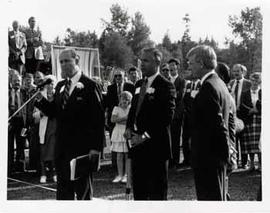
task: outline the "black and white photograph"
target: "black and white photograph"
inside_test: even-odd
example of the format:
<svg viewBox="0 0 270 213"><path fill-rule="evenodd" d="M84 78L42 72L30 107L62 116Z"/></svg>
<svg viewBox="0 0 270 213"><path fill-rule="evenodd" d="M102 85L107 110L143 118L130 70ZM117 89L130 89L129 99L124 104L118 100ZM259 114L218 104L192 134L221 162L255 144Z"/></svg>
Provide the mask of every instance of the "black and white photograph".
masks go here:
<svg viewBox="0 0 270 213"><path fill-rule="evenodd" d="M225 1L171 0L79 0L75 1L7 0L1 3L1 63L2 74L1 83L1 150L0 212L60 212L64 211L121 212L265 212L270 211L270 185L267 122L268 85L269 50L268 45L270 4L263 0L229 0Z"/></svg>

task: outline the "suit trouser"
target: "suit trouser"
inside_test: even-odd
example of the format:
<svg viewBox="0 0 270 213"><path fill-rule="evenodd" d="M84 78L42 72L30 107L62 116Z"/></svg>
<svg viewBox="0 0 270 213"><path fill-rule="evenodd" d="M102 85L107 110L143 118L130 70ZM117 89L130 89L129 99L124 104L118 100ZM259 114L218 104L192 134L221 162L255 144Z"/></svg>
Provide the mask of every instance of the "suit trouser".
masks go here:
<svg viewBox="0 0 270 213"><path fill-rule="evenodd" d="M34 58L28 58L26 59L25 68L27 73L31 73L33 74L38 70L39 70L41 60L38 60L33 57Z"/></svg>
<svg viewBox="0 0 270 213"><path fill-rule="evenodd" d="M190 164L191 158L191 150L190 146L191 134L191 127L189 123L190 122L189 120L190 118L186 116L184 116L183 128L182 137L183 158L184 157L183 163Z"/></svg>
<svg viewBox="0 0 270 213"><path fill-rule="evenodd" d="M197 199L200 200L205 200L214 201L223 200L223 201L227 200L228 188L228 184L226 172L226 166L216 167L193 168Z"/></svg>
<svg viewBox="0 0 270 213"><path fill-rule="evenodd" d="M25 138L21 137L21 131L24 126L24 122L22 117L14 117L10 123L10 125L8 135L8 170L10 173L13 168L14 170L14 139L16 142L16 160L17 164L20 160L24 160L24 152Z"/></svg>
<svg viewBox="0 0 270 213"><path fill-rule="evenodd" d="M180 142L181 132L182 122L182 118L174 118L171 124L171 133L172 151L172 161L171 159L170 163L175 164L179 164L180 158Z"/></svg>
<svg viewBox="0 0 270 213"><path fill-rule="evenodd" d="M92 181L92 174L86 177L79 178L79 179L74 181L70 181L69 176L70 178L70 162L63 159L58 158L56 161L57 184L57 188L56 199L59 200L74 200L75 198L78 200L91 200L93 196Z"/></svg>
<svg viewBox="0 0 270 213"><path fill-rule="evenodd" d="M134 200L167 200L168 178L168 160L161 161L159 162L152 159L150 161L150 157L145 158L138 156L136 158L132 158L132 178L133 188Z"/></svg>

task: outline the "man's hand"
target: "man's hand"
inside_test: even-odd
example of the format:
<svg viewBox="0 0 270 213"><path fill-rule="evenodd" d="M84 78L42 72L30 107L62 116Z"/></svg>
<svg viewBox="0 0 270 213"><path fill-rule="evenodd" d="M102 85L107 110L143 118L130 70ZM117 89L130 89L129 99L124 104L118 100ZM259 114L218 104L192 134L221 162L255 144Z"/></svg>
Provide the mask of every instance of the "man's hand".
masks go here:
<svg viewBox="0 0 270 213"><path fill-rule="evenodd" d="M44 94L43 96L42 91L39 91L36 96L36 100L39 101L44 97Z"/></svg>
<svg viewBox="0 0 270 213"><path fill-rule="evenodd" d="M132 135L132 133L131 129L127 128L125 132L124 131L124 135L123 135L126 140L127 140L131 139Z"/></svg>
<svg viewBox="0 0 270 213"><path fill-rule="evenodd" d="M131 146L133 147L138 145L142 143L143 141L144 143L145 138L142 137L142 135L136 133L132 133L131 142Z"/></svg>

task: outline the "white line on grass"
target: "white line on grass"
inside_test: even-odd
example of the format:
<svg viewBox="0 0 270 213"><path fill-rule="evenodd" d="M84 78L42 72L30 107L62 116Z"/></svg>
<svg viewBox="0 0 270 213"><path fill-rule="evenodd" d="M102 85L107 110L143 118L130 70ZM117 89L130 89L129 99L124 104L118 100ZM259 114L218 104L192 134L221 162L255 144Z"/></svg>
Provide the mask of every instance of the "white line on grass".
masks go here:
<svg viewBox="0 0 270 213"><path fill-rule="evenodd" d="M33 184L28 182L23 181L11 178L8 177L8 179L14 181L26 184L32 186L33 188L36 187L44 189L51 191L56 192L56 189L51 188L47 187L46 187L42 185ZM24 187L17 187L19 189Z"/></svg>

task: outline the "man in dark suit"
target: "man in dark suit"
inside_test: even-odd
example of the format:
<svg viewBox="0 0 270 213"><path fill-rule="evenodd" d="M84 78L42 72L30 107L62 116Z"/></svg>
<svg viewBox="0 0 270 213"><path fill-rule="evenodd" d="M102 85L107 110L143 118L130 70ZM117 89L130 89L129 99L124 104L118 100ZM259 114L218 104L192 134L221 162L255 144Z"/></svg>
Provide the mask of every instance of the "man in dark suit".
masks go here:
<svg viewBox="0 0 270 213"><path fill-rule="evenodd" d="M62 51L59 58L63 75L66 79L58 83L55 89L55 96L53 102L49 102L43 97L37 101L36 106L46 114L50 116L55 116L57 120L57 139L55 153L56 151L55 162L56 160L57 183L57 200L73 200L75 197L79 200L92 198L92 172L88 175L81 177L77 180L73 181L70 180L70 160L79 156L89 154L90 160L98 156L103 147L104 127L104 111L102 105L102 96L96 83L92 80L85 76L76 64L76 52L72 49L67 49Z"/></svg>
<svg viewBox="0 0 270 213"><path fill-rule="evenodd" d="M197 198L199 200L226 200L227 189L226 182L226 168L229 161L229 136L228 127L230 103L230 95L224 83L214 71L217 64L215 51L210 46L204 45L198 45L190 50L187 55L189 62L189 68L192 72L193 77L201 78L201 87L199 92L196 96L194 100L192 112L192 123L191 146L192 166L194 174Z"/></svg>
<svg viewBox="0 0 270 213"><path fill-rule="evenodd" d="M179 166L180 156L180 141L182 125L184 111L183 98L186 82L186 80L182 78L179 74L180 74L178 70L180 69L180 62L177 58L173 58L168 61L170 70L170 76L171 76L170 80L174 85L176 89L177 96L176 97L176 106L174 115L173 120L171 126L172 148L172 158L170 162L170 166Z"/></svg>
<svg viewBox="0 0 270 213"><path fill-rule="evenodd" d="M39 65L42 60L44 60L44 57L42 48L43 42L41 36L41 32L36 30L35 29L35 24L36 22L34 17L30 17L28 21L29 25L29 26L24 33L25 33L27 44L27 49L25 54L26 58L26 65L25 63L26 72L29 72L33 74L35 73L35 71L39 70Z"/></svg>
<svg viewBox="0 0 270 213"><path fill-rule="evenodd" d="M154 48L144 49L142 57L142 71L144 78L140 80L136 83L136 88L134 98L133 98L127 122L127 128L124 136L131 142L131 146L129 154L132 161L132 178L134 198L136 200L167 200L168 178L168 161L171 156L170 124L172 120L175 106L175 89L172 83L159 74L159 68L162 56L161 52Z"/></svg>
<svg viewBox="0 0 270 213"><path fill-rule="evenodd" d="M234 79L229 84L231 91L232 96L235 98L236 111L237 117L241 118L242 119L239 113L242 98L241 98L243 93L250 90L251 85L250 81L244 78L245 73L246 75L247 70L245 66L240 64L235 64L232 69L232 75ZM241 151L240 147L241 139L240 141L241 136L239 132L236 137L236 145L238 153L238 161L239 165L243 168L247 168L247 164L248 158L247 154L242 154ZM241 164L239 163L240 161L240 153L241 155Z"/></svg>
<svg viewBox="0 0 270 213"><path fill-rule="evenodd" d="M8 134L8 175L12 175L12 172L19 171L21 172L24 171L24 153L25 139L22 135L22 130L25 126L25 109L23 108L22 110L15 114L14 113L23 105L24 101L21 90L22 82L21 76L17 73L16 73L12 75L12 87L9 91L9 116L14 116L10 119L9 123ZM14 163L14 142L16 142L16 158L15 156L16 161Z"/></svg>
<svg viewBox="0 0 270 213"><path fill-rule="evenodd" d="M13 29L13 30L9 32L8 38L9 46L9 67L10 67L19 71L19 72L22 76L23 66L25 63L25 52L27 48L27 44L25 34L20 31L19 29L19 25L18 21L13 21L12 25Z"/></svg>

